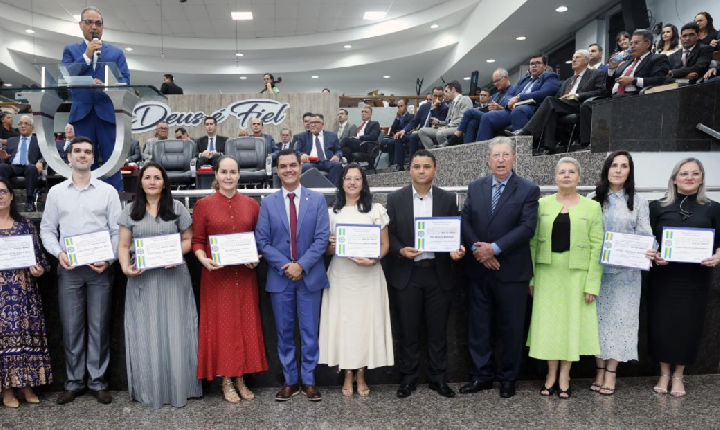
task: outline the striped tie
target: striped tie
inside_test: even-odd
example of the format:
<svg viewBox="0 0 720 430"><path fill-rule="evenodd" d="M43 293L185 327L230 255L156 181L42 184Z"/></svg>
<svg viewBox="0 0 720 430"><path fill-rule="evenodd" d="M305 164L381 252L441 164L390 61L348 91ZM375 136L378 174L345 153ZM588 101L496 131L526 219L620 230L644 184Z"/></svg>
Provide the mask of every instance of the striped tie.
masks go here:
<svg viewBox="0 0 720 430"><path fill-rule="evenodd" d="M498 183L494 185L493 189L493 193L491 203L491 214L494 214L498 202L503 190L504 184L500 183Z"/></svg>

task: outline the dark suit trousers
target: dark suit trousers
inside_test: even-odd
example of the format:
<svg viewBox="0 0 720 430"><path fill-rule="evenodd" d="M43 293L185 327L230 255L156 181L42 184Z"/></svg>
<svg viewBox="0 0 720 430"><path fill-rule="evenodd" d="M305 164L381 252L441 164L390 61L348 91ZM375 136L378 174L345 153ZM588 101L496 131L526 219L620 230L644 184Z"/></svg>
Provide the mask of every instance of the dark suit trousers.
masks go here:
<svg viewBox="0 0 720 430"><path fill-rule="evenodd" d="M38 180L38 173L35 164L30 163L26 165L12 164L0 164L0 176L10 181L11 178L20 176L24 177L27 197L27 202L34 202L34 193L36 189Z"/></svg>
<svg viewBox="0 0 720 430"><path fill-rule="evenodd" d="M363 151L361 145L365 142L360 140L353 137L347 137L341 140L341 147L343 155L349 163L354 161L353 153L360 153L365 152L369 154L369 151ZM377 145L377 142L369 142L365 144L365 149L369 149L373 148L373 143Z"/></svg>
<svg viewBox="0 0 720 430"><path fill-rule="evenodd" d="M452 290L445 291L441 289L440 284L435 267L424 268L418 267L413 267L409 283L406 288L397 290L397 302L402 333L400 361L399 369L402 375L404 384L414 384L417 380L420 352L420 331L424 323L426 332L428 355L428 379L432 382L443 383L447 365L447 350L446 327L448 313L452 295Z"/></svg>
<svg viewBox="0 0 720 430"><path fill-rule="evenodd" d="M473 376L473 380L488 381L497 380L501 382L513 382L517 380L522 357L522 352L524 341L524 324L526 305L528 298L528 282L510 283L504 283L496 280L494 276L487 276L481 281L469 280L469 347L471 358L471 368L470 372ZM494 356L496 320L497 320L497 331L500 335L502 342L502 369L498 375L495 374Z"/></svg>
<svg viewBox="0 0 720 430"><path fill-rule="evenodd" d="M544 141L546 147L554 147L557 142L556 135L556 130L558 119L562 116L570 114L577 114L580 109L580 102L569 100L564 100L554 97L547 97L524 128L532 133L535 139L539 139L544 130ZM589 143L589 128L587 134ZM586 143L581 138L581 143ZM581 136L583 135L581 125Z"/></svg>
<svg viewBox="0 0 720 430"><path fill-rule="evenodd" d="M86 117L73 123L75 130L76 136L84 136L90 138L95 144L95 153L93 169L103 164L109 160L115 148L116 132L116 124L105 121L98 116L94 107ZM119 171L104 179L105 182L111 185L119 191L122 191L122 183L120 171Z"/></svg>
<svg viewBox="0 0 720 430"><path fill-rule="evenodd" d="M212 165L214 169L217 162L222 156L221 154L215 153L209 158L201 156L198 157L196 167L201 167L205 165Z"/></svg>

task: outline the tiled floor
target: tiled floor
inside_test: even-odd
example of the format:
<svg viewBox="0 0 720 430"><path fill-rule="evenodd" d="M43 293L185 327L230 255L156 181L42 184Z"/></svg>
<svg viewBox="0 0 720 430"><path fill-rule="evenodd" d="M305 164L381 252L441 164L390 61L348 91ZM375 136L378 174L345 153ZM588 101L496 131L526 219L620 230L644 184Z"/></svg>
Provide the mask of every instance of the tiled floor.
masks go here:
<svg viewBox="0 0 720 430"><path fill-rule="evenodd" d="M87 394L69 405L59 406L55 404L56 393L45 395L40 405L30 406L24 403L16 410L0 409L0 428L35 429L136 429L141 428L166 429L230 429L249 428L374 429L417 428L440 429L458 428L561 429L609 428L636 429L667 429L671 428L708 429L720 427L720 375L687 376L686 387L689 393L687 397L678 399L652 393L655 378L629 378L620 380L617 393L611 397L603 397L588 391L589 380L575 380L573 397L566 401L555 398L544 398L539 395L540 382L521 382L517 396L511 399L500 399L497 390L471 395L460 395L454 399L445 399L421 385L409 399L398 399L395 395L396 386L373 386L370 398L342 398L339 387L322 387L323 399L321 403L311 403L300 395L283 404L274 401L275 389L257 389L255 401L232 405L222 400L219 391L209 392L203 399L191 400L185 408L165 407L157 411L130 401L126 392L116 392L112 405L101 405Z"/></svg>

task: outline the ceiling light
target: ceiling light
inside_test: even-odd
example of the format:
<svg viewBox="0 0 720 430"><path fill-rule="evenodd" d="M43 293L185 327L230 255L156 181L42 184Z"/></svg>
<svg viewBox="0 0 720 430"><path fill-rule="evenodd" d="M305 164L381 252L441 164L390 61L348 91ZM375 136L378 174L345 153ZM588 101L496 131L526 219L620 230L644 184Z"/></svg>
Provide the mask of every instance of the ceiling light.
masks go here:
<svg viewBox="0 0 720 430"><path fill-rule="evenodd" d="M343 46L345 47L343 48L348 49L352 48L352 46L353 45L347 44Z"/></svg>
<svg viewBox="0 0 720 430"><path fill-rule="evenodd" d="M78 15L72 15L76 22L82 21L81 20L81 15L77 14Z"/></svg>
<svg viewBox="0 0 720 430"><path fill-rule="evenodd" d="M469 77L464 77L463 80L467 80L465 81L472 79Z"/></svg>
<svg viewBox="0 0 720 430"><path fill-rule="evenodd" d="M311 78L313 79L317 79L320 77L316 75L312 75Z"/></svg>
<svg viewBox="0 0 720 430"><path fill-rule="evenodd" d="M383 11L368 11L364 13L363 18L365 20L378 20L382 19L386 16L387 12Z"/></svg>
<svg viewBox="0 0 720 430"><path fill-rule="evenodd" d="M239 78L242 80L246 80L248 78L245 76L240 76Z"/></svg>
<svg viewBox="0 0 720 430"><path fill-rule="evenodd" d="M231 12L231 16L233 20L253 20L253 16L252 12Z"/></svg>
<svg viewBox="0 0 720 430"><path fill-rule="evenodd" d="M497 60L493 59L487 59L486 62L489 63L493 63Z"/></svg>
<svg viewBox="0 0 720 430"><path fill-rule="evenodd" d="M29 34L33 34L36 32L32 29L26 29L25 32Z"/></svg>
<svg viewBox="0 0 720 430"><path fill-rule="evenodd" d="M6 87L10 87L13 85L10 83L4 83L4 86Z"/></svg>
<svg viewBox="0 0 720 430"><path fill-rule="evenodd" d="M125 50L129 52L134 50L133 49L132 47L131 47L126 47Z"/></svg>
<svg viewBox="0 0 720 430"><path fill-rule="evenodd" d="M554 10L557 12L561 12L559 13L565 12L569 9L568 8L567 6L560 6Z"/></svg>
<svg viewBox="0 0 720 430"><path fill-rule="evenodd" d="M515 40L522 41L523 41L527 39L525 36L519 36L515 38L517 39Z"/></svg>
<svg viewBox="0 0 720 430"><path fill-rule="evenodd" d="M388 79L392 77L389 75L384 75L383 77L384 79Z"/></svg>
<svg viewBox="0 0 720 430"><path fill-rule="evenodd" d="M572 60L568 60L564 63L568 64L572 64Z"/></svg>
<svg viewBox="0 0 720 430"><path fill-rule="evenodd" d="M234 54L238 57L242 57L245 55L241 53L239 53Z"/></svg>
<svg viewBox="0 0 720 430"><path fill-rule="evenodd" d="M437 24L432 24L431 27L431 29L435 29L439 27L439 25Z"/></svg>

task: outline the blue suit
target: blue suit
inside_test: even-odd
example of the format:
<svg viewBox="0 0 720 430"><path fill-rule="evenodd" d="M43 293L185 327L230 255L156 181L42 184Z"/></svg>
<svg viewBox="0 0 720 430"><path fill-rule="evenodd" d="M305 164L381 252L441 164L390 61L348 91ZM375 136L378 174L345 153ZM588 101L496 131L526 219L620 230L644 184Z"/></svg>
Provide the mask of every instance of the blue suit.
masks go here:
<svg viewBox="0 0 720 430"><path fill-rule="evenodd" d="M394 164L396 153L396 148L398 145L402 147L402 139L397 139L401 141L396 144L396 140L391 137L399 131L404 129L413 119L414 115L407 112L400 117L396 117L388 133L388 137L384 138L381 145L381 150L388 153L390 158L390 165Z"/></svg>
<svg viewBox="0 0 720 430"><path fill-rule="evenodd" d="M394 160L397 165L401 167L405 165L405 154L404 145L409 142L410 150L410 158L416 152L420 144L419 138L418 134L412 132L425 126L428 117L434 117L441 121L446 119L449 107L446 103L442 102L438 108L431 110L432 104L430 101L419 106L417 113L413 116L403 129L406 134L394 144L395 151Z"/></svg>
<svg viewBox="0 0 720 430"><path fill-rule="evenodd" d="M116 135L115 114L113 105L110 99L103 91L79 88L71 91L71 98L72 102L69 121L75 128L76 136L84 136L89 138L95 143L95 167L108 160L114 148ZM94 71L92 63L88 65L83 55L86 49L86 42L82 42L68 45L64 48L62 63L67 66L70 74L74 76L88 76L105 81L104 67L96 67ZM118 83L130 84L130 75L123 50L103 42L99 63L115 63L119 70ZM120 172L116 173L105 180L117 189L121 189Z"/></svg>
<svg viewBox="0 0 720 430"><path fill-rule="evenodd" d="M293 261L291 255L290 227L282 189L263 199L255 232L255 236L258 250L268 265L266 290L270 295L275 319L279 359L282 365L286 385L298 384L300 380L307 385L315 385L314 372L319 356L318 340L319 322L322 289L329 288L323 257L329 238L329 219L326 201L323 195L301 186L300 195L296 202L298 206L298 217L296 237L297 263L303 268L302 279L298 281L292 281L284 273L282 266ZM294 332L297 319L300 330L302 360L300 375L298 373Z"/></svg>
<svg viewBox="0 0 720 430"><path fill-rule="evenodd" d="M335 156L339 159L343 157L340 142L336 133L325 130L322 130L324 143L323 148L326 159L315 162L309 162L302 165L302 172L315 168L328 173L328 179L335 186L339 186L339 182L342 169L342 164L338 161L332 161L329 159ZM305 133L299 136L296 146L296 150L301 154L311 155L313 149L315 136L311 133Z"/></svg>
<svg viewBox="0 0 720 430"><path fill-rule="evenodd" d="M508 126L512 125L514 131L523 128L546 97L555 96L561 84L558 74L551 72L545 72L536 79L530 86L528 92L522 92L533 77L529 74L524 77L506 94L507 100L518 96L521 102L532 98L536 103L516 106L512 111L507 109L489 112L483 115L480 121L477 137L478 141L488 140Z"/></svg>
<svg viewBox="0 0 720 430"><path fill-rule="evenodd" d="M477 134L481 118L484 113L488 113L488 111L484 112L477 109L468 109L464 113L460 123L456 129L463 132L464 143L469 143L477 141ZM497 92L492 97L490 102L496 102L502 106L506 106L509 99L506 95L515 89L513 86L509 86L504 93Z"/></svg>

